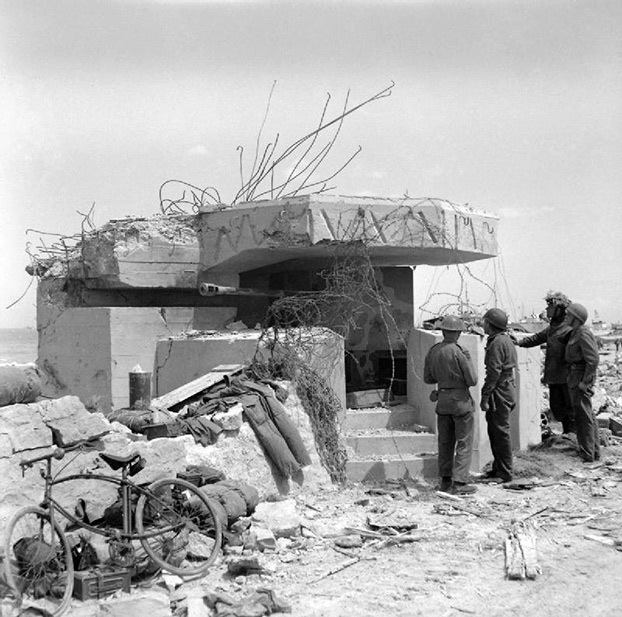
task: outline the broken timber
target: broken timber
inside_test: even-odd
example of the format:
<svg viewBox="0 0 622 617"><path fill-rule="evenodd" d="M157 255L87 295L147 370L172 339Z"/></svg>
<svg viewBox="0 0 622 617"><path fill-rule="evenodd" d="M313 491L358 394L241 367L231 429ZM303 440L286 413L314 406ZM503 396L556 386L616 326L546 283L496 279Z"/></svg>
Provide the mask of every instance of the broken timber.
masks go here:
<svg viewBox="0 0 622 617"><path fill-rule="evenodd" d="M534 529L530 525L523 523L513 523L509 536L506 540L505 551L506 549L505 562L507 579L514 580L535 579L537 574L541 573L541 569L537 561L536 538Z"/></svg>
<svg viewBox="0 0 622 617"><path fill-rule="evenodd" d="M239 373L245 368L243 364L234 364L230 365L220 365L213 368L210 372L167 393L151 400L151 407L161 410L171 410L176 406L219 383L230 377Z"/></svg>

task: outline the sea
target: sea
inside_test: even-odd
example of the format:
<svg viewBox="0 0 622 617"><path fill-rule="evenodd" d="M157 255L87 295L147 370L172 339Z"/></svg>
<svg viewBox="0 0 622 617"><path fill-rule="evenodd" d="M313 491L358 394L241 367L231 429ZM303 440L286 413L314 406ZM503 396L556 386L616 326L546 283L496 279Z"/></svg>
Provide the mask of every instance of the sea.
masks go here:
<svg viewBox="0 0 622 617"><path fill-rule="evenodd" d="M35 362L37 358L37 330L33 328L0 328L0 363L9 362L24 363L31 362Z"/></svg>

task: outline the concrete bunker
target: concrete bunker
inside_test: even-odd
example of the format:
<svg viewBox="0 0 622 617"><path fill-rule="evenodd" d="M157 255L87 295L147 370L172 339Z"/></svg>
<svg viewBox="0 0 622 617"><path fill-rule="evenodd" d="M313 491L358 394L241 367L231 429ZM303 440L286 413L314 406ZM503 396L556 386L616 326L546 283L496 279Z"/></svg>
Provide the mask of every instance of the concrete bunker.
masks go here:
<svg viewBox="0 0 622 617"><path fill-rule="evenodd" d="M174 215L112 221L86 236L61 263L42 263L35 272L40 278L38 296L39 366L47 373L46 395L77 394L88 408L106 410L127 405L127 374L136 363L153 372L153 396L161 395L222 363L248 362L254 354L261 332L255 325L265 326L268 309L281 298L321 291L327 282L322 273L348 251L361 251L392 313L390 322L372 302L359 312L353 326L329 343L322 342L315 362L345 406L345 392L390 387L394 395L407 399L410 408L400 418L400 426L423 425L434 429L434 415L418 370L434 334L418 329L414 321L413 297L419 265L444 266L494 257L497 253L497 218L440 199L384 198L309 195L291 198L238 204L221 209L203 208L193 215ZM535 422L517 420L515 444L521 448L538 438ZM475 468L487 461L484 427L475 427L483 439L476 439ZM472 343L482 376L483 345L474 335ZM538 390L529 371L524 371L524 395ZM337 356L327 362L326 349Z"/></svg>

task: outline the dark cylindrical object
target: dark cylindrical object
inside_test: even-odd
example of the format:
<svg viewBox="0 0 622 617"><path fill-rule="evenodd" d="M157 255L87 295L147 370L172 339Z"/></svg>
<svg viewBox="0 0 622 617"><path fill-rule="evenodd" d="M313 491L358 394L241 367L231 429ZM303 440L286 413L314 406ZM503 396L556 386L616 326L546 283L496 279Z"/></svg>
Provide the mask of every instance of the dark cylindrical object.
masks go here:
<svg viewBox="0 0 622 617"><path fill-rule="evenodd" d="M19 403L27 403L34 402L41 393L41 382L39 374L34 365L2 365L0 368L0 406L4 406Z"/></svg>
<svg viewBox="0 0 622 617"><path fill-rule="evenodd" d="M130 409L149 409L151 402L151 373L135 369L129 373L129 405Z"/></svg>

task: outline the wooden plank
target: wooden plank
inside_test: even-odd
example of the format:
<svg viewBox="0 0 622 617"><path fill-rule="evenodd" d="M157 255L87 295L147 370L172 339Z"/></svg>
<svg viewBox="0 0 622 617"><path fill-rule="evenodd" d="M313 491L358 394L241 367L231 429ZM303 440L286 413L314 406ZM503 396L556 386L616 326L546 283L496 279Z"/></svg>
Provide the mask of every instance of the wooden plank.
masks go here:
<svg viewBox="0 0 622 617"><path fill-rule="evenodd" d="M525 567L525 574L528 579L534 580L541 571L537 558L536 539L534 530L530 528L517 534L517 538L520 546Z"/></svg>
<svg viewBox="0 0 622 617"><path fill-rule="evenodd" d="M506 568L506 573L509 580L525 580L525 571L519 544L515 536L511 537L506 539L506 558L505 562Z"/></svg>
<svg viewBox="0 0 622 617"><path fill-rule="evenodd" d="M159 397L152 399L151 406L158 409L167 410L177 405L207 389L223 381L228 376L234 375L242 371L246 365L238 364L236 365L220 365L213 368L210 372Z"/></svg>
<svg viewBox="0 0 622 617"><path fill-rule="evenodd" d="M508 579L513 580L535 579L541 570L537 560L537 553L535 532L531 526L523 523L515 523L512 527L510 534L506 541L505 547L506 557L505 562L506 572Z"/></svg>

